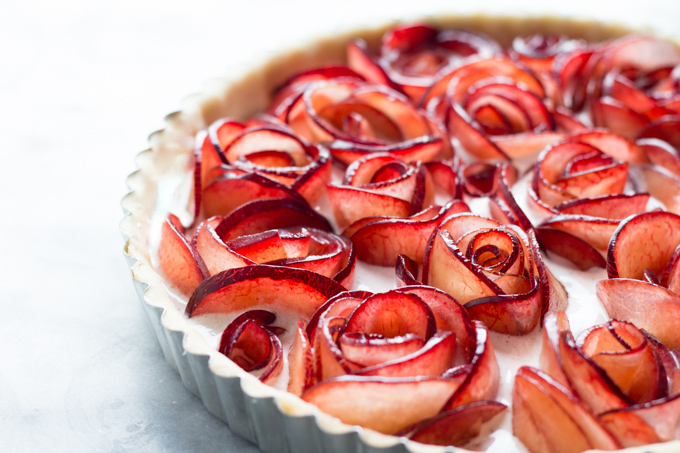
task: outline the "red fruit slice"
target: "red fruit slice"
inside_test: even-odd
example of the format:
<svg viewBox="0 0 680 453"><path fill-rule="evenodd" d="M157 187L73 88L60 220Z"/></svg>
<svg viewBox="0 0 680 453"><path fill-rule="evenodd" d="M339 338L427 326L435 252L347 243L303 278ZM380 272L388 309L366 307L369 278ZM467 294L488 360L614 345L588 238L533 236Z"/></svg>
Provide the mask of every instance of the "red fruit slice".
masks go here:
<svg viewBox="0 0 680 453"><path fill-rule="evenodd" d="M306 86L318 81L330 80L336 78L354 78L363 81L363 77L348 67L330 65L305 71L294 75L281 85L275 92L274 99L270 105L268 113L274 116L281 118L290 106L293 100L303 91Z"/></svg>
<svg viewBox="0 0 680 453"><path fill-rule="evenodd" d="M595 101L592 107L592 116L594 120L594 125L598 127L603 127L615 133L632 140L636 139L640 133L649 123L648 119L628 106L619 101L608 96L606 96Z"/></svg>
<svg viewBox="0 0 680 453"><path fill-rule="evenodd" d="M606 261L600 252L585 241L570 233L546 226L540 226L536 228L536 234L542 248L557 255L565 258L573 263L581 270L587 270L593 267L606 268Z"/></svg>
<svg viewBox="0 0 680 453"><path fill-rule="evenodd" d="M619 225L619 221L602 218L582 215L568 215L560 214L552 217L543 222L539 228L544 227L559 230L581 239L595 249L603 253L607 248L614 233Z"/></svg>
<svg viewBox="0 0 680 453"><path fill-rule="evenodd" d="M642 165L631 168L631 178L637 185L639 191L644 191L649 192L651 196L663 203L667 210L680 215L680 177L661 167L655 166Z"/></svg>
<svg viewBox="0 0 680 453"><path fill-rule="evenodd" d="M400 377L418 376L435 377L440 376L453 365L456 351L456 339L454 333L441 331L432 336L422 348L415 352L397 359L373 366L361 369L355 373L356 375L367 376Z"/></svg>
<svg viewBox="0 0 680 453"><path fill-rule="evenodd" d="M328 195L332 205L334 218L340 227L344 228L356 221L366 217L380 216L405 217L409 215L410 209L410 199L409 201L382 194L374 193L364 189L356 188L345 186L338 186L328 185L327 188Z"/></svg>
<svg viewBox="0 0 680 453"><path fill-rule="evenodd" d="M339 339L339 345L344 357L353 362L363 366L370 367L401 358L415 353L425 345L425 341L420 337L414 334L410 334L389 338L353 333L345 333Z"/></svg>
<svg viewBox="0 0 680 453"><path fill-rule="evenodd" d="M447 127L451 134L455 136L465 150L474 157L481 160L509 160L510 158L500 147L491 141L479 130L475 127L473 119L469 115L460 105L456 104L448 105L447 114Z"/></svg>
<svg viewBox="0 0 680 453"><path fill-rule="evenodd" d="M456 103L461 102L468 92L470 87L481 80L495 78L506 78L524 86L531 92L542 98L545 96L545 91L539 80L531 73L521 68L509 58L501 57L495 57L471 62L453 69L450 73L443 75L429 88L421 102L425 106L433 99L445 93ZM452 91L447 93L448 89ZM451 82L455 79L455 83Z"/></svg>
<svg viewBox="0 0 680 453"><path fill-rule="evenodd" d="M666 115L654 121L641 131L640 132L637 138L658 138L668 143L676 149L680 149L680 132L677 130L680 129L680 115Z"/></svg>
<svg viewBox="0 0 680 453"><path fill-rule="evenodd" d="M608 277L613 278L627 278L642 279L644 270L649 270L655 273L661 274L680 243L680 216L672 213L657 211L637 214L628 218L621 223L614 233L609 244L607 262Z"/></svg>
<svg viewBox="0 0 680 453"><path fill-rule="evenodd" d="M190 295L194 290L205 278L209 276L209 272L201 257L178 229L176 225L181 225L175 216L171 215L163 223L161 237L158 252L160 269L171 284L175 287L184 295Z"/></svg>
<svg viewBox="0 0 680 453"><path fill-rule="evenodd" d="M662 442L655 430L642 419L627 409L612 410L599 416L600 420L604 427L612 433L621 443L623 447L632 447L646 445Z"/></svg>
<svg viewBox="0 0 680 453"><path fill-rule="evenodd" d="M473 198L493 195L496 191L496 174L501 167L496 164L476 163L472 163L463 166L460 171L461 177L461 185L465 194Z"/></svg>
<svg viewBox="0 0 680 453"><path fill-rule="evenodd" d="M582 215L612 219L623 219L631 215L644 211L650 198L649 194L640 193L631 195L623 194L617 194L592 198L576 199L559 204L553 209L562 214Z"/></svg>
<svg viewBox="0 0 680 453"><path fill-rule="evenodd" d="M429 306L434 316L437 331L449 331L455 334L457 345L456 349L457 353L456 364L465 363L470 363L473 359L476 347L476 332L475 327L470 319L466 310L454 299L448 294L438 289L422 285L416 285L414 286L407 286L394 290L394 292L412 294L418 296Z"/></svg>
<svg viewBox="0 0 680 453"><path fill-rule="evenodd" d="M390 338L411 333L427 340L434 334L436 327L433 313L427 304L419 297L415 295L400 293L393 290L386 293L376 294L370 297L357 307L347 319L344 329L345 333L357 332L367 334L377 334Z"/></svg>
<svg viewBox="0 0 680 453"><path fill-rule="evenodd" d="M447 398L455 391L459 384L456 380L436 378L387 378L348 376L343 376L317 384L302 394L302 399L315 405L325 412L339 419L344 423L358 425L386 434L393 434L424 420L435 416L440 412Z"/></svg>
<svg viewBox="0 0 680 453"><path fill-rule="evenodd" d="M216 233L225 242L244 235L253 234L268 230L299 226L304 226L332 232L332 228L325 218L316 212L306 203L291 199L272 199L270 200L258 200L247 203L231 213L215 228Z"/></svg>
<svg viewBox="0 0 680 453"><path fill-rule="evenodd" d="M570 386L562 368L561 360L559 354L559 344L561 336L566 332L570 332L570 325L565 313L561 311L546 314L543 321L542 344L540 358L540 369L563 386L567 388Z"/></svg>
<svg viewBox="0 0 680 453"><path fill-rule="evenodd" d="M619 438L624 446L635 446L671 440L675 437L675 430L680 418L680 395L660 399L648 404L631 406L627 408L608 412L600 416L604 425Z"/></svg>
<svg viewBox="0 0 680 453"><path fill-rule="evenodd" d="M418 274L418 263L411 259L403 255L399 255L395 267L395 271L397 279L397 287L401 287L411 285L418 285L422 283L417 279Z"/></svg>
<svg viewBox="0 0 680 453"><path fill-rule="evenodd" d="M442 137L429 135L408 140L394 144L372 146L340 140L329 143L327 145L333 157L342 163L348 165L358 159L374 153L389 153L407 162L417 162L415 161L428 162L434 161L440 158L447 158L441 155L445 146Z"/></svg>
<svg viewBox="0 0 680 453"><path fill-rule="evenodd" d="M288 392L292 393L299 396L308 388L314 384L314 360L312 346L306 332L306 324L304 320L300 319L296 324L295 336L288 355L289 373L289 379L287 388Z"/></svg>
<svg viewBox="0 0 680 453"><path fill-rule="evenodd" d="M571 387L584 403L596 414L628 406L632 401L624 394L620 390L603 369L587 356L581 349L577 347L570 331L565 331L560 333L558 345L558 357L565 375Z"/></svg>
<svg viewBox="0 0 680 453"><path fill-rule="evenodd" d="M513 391L513 413L512 418L513 432L528 448L533 453L557 453L580 452L592 449L613 450L621 448L621 444L606 430L595 416L589 411L564 387L542 372L529 367L522 367L517 371Z"/></svg>
<svg viewBox="0 0 680 453"><path fill-rule="evenodd" d="M354 362L343 356L342 352L338 344L339 337L342 333L345 319L340 317L323 317L319 320L314 339L314 345L316 381L322 381L347 374L350 374L362 368L360 364Z"/></svg>
<svg viewBox="0 0 680 453"><path fill-rule="evenodd" d="M210 313L228 313L241 311L257 306L270 307L277 312L281 310L299 313L306 317L311 317L317 309L329 298L343 291L343 287L336 281L312 272L300 269L263 265L254 265L225 271L206 279L196 288L187 305L186 314L190 317Z"/></svg>
<svg viewBox="0 0 680 453"><path fill-rule="evenodd" d="M224 173L211 181L203 190L203 204L204 212L207 217L219 215L226 216L238 208L249 202L260 199L290 198L302 201L302 197L293 190L279 182L263 175L252 173L244 173L240 169Z"/></svg>
<svg viewBox="0 0 680 453"><path fill-rule="evenodd" d="M624 393L637 403L644 403L664 396L667 391L667 381L665 371L653 348L648 342L644 334L631 324L622 321L610 320L606 325L592 328L584 338L581 346L585 354L591 357L594 362L598 364Z"/></svg>
<svg viewBox="0 0 680 453"><path fill-rule="evenodd" d="M307 327L307 334L313 343L314 339L320 319L335 317L345 318L364 300L374 294L372 292L364 291L345 291L331 298L318 308L311 318Z"/></svg>
<svg viewBox="0 0 680 453"><path fill-rule="evenodd" d="M250 320L254 321L261 326L268 326L274 323L277 317L275 313L265 310L249 310L236 317L227 327L223 332L219 343L218 351L224 354L231 345L230 345L234 338L236 329L241 327L246 321Z"/></svg>
<svg viewBox="0 0 680 453"><path fill-rule="evenodd" d="M398 86L392 83L382 67L378 59L369 52L367 43L361 39L357 39L348 44L347 49L347 54L348 66L361 75L367 80L371 82L389 86L394 89L399 90Z"/></svg>
<svg viewBox="0 0 680 453"><path fill-rule="evenodd" d="M459 302L465 304L470 301L482 297L494 296L500 290L478 270L473 267L468 266L469 261L455 243L455 238L462 237L465 233L483 228L494 228L498 226L497 222L481 217L463 213L450 216L443 220L433 233L427 245L423 268L423 277L424 283L441 289L451 295Z"/></svg>
<svg viewBox="0 0 680 453"><path fill-rule="evenodd" d="M440 414L434 418L418 424L408 436L411 440L427 444L447 446L463 446L478 436L483 429L495 418L507 409L506 405L493 401L479 401Z"/></svg>
<svg viewBox="0 0 680 453"><path fill-rule="evenodd" d="M655 165L662 167L676 175L680 176L680 158L675 148L666 142L653 138L648 139L641 139L636 142L644 151L651 162Z"/></svg>
<svg viewBox="0 0 680 453"><path fill-rule="evenodd" d="M512 335L524 335L530 332L538 326L543 308L543 298L537 281L530 282L531 290L521 295L499 295L476 299L465 306L472 318L484 322L491 330Z"/></svg>
<svg viewBox="0 0 680 453"><path fill-rule="evenodd" d="M450 398L445 407L448 410L477 401L494 399L498 391L500 376L500 371L488 330L482 322L474 321L475 337L475 348L473 357L469 364L452 369L448 373L454 374L457 369L465 370L465 377L459 389Z"/></svg>
<svg viewBox="0 0 680 453"><path fill-rule="evenodd" d="M680 348L680 335L678 335L678 326L680 326L680 296L660 286L637 280L625 278L617 278L598 282L597 295L610 317L627 321L650 333L670 349Z"/></svg>
<svg viewBox="0 0 680 453"><path fill-rule="evenodd" d="M214 275L224 270L248 265L256 263L252 260L237 253L223 242L216 233L212 225L207 221L199 226L192 241L198 253L202 258L209 272L209 275ZM221 221L219 218L214 219Z"/></svg>
<svg viewBox="0 0 680 453"><path fill-rule="evenodd" d="M517 225L525 231L528 231L534 228L531 222L518 204L510 188L515 182L517 178L517 172L515 168L506 163L501 165L495 176L496 180L495 185L497 189L496 193L491 196L490 205L491 216L500 223Z"/></svg>
<svg viewBox="0 0 680 453"><path fill-rule="evenodd" d="M403 255L417 262L423 262L427 242L433 231L441 219L449 215L462 212L470 212L469 207L464 202L455 200L450 202L430 218L423 219L421 213L403 219L387 218L377 218L350 233L354 225L350 226L344 234L349 236L352 241L356 246L359 259L368 263L384 266L394 266L399 255ZM433 209L428 212L433 214Z"/></svg>
<svg viewBox="0 0 680 453"><path fill-rule="evenodd" d="M233 164L242 156L261 151L266 151L273 150L285 152L294 158L298 157L304 159L305 154L305 148L303 143L299 139L289 132L281 129L270 127L258 127L254 128L248 128L230 142L224 151L225 156L228 162Z"/></svg>
<svg viewBox="0 0 680 453"><path fill-rule="evenodd" d="M569 140L573 142L583 142L601 150L616 160L631 163L647 163L648 160L643 150L636 144L630 140L611 132L604 130L595 130L591 131L579 133L570 136Z"/></svg>
<svg viewBox="0 0 680 453"><path fill-rule="evenodd" d="M225 348L219 350L247 372L263 368L271 358L273 350L269 332L252 319L244 321L230 330L231 335L222 338Z"/></svg>

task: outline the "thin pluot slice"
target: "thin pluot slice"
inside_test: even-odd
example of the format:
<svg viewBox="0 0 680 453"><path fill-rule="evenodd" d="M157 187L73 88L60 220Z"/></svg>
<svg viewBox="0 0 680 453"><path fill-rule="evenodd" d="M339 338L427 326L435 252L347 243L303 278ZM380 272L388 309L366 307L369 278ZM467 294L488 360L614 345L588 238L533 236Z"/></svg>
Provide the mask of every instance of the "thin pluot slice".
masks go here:
<svg viewBox="0 0 680 453"><path fill-rule="evenodd" d="M627 321L650 333L670 349L680 348L680 328L680 296L660 286L638 280L626 278L614 278L616 279L603 280L597 283L597 295L610 317Z"/></svg>
<svg viewBox="0 0 680 453"><path fill-rule="evenodd" d="M656 273L661 274L680 243L680 216L667 212L656 211L636 214L622 221L612 236L608 249L607 260L608 277L613 278L627 278L642 279L644 270L649 270Z"/></svg>
<svg viewBox="0 0 680 453"><path fill-rule="evenodd" d="M479 401L444 412L435 417L416 426L408 436L413 441L429 444L446 446L450 445L463 446L471 441L481 433L489 423L507 409L506 405L493 401Z"/></svg>
<svg viewBox="0 0 680 453"><path fill-rule="evenodd" d="M268 306L272 309L289 310L309 318L329 298L345 290L334 280L309 271L292 268L263 265L253 265L240 268L227 270L206 279L196 288L187 305L186 314L190 317L210 313L230 313L245 310L255 306Z"/></svg>
<svg viewBox="0 0 680 453"><path fill-rule="evenodd" d="M589 449L614 450L621 448L621 444L604 428L597 418L580 403L568 390L545 374L531 367L521 367L516 375L513 393L513 432L528 448L533 453L578 453Z"/></svg>
<svg viewBox="0 0 680 453"><path fill-rule="evenodd" d="M283 199L255 200L248 203L235 210L222 221L214 230L223 241L228 241L240 236L257 233L268 230L299 226L304 226L332 232L332 228L326 219L315 211L305 202L285 198Z"/></svg>
<svg viewBox="0 0 680 453"><path fill-rule="evenodd" d="M201 257L191 244L190 244L172 221L173 216L163 221L161 236L158 252L160 269L171 284L177 288L183 295L190 295L194 290L205 278L209 276L209 272Z"/></svg>
<svg viewBox="0 0 680 453"><path fill-rule="evenodd" d="M350 425L359 425L386 434L393 434L415 424L439 414L446 400L460 385L456 380L436 378L383 378L373 377L343 376L322 382L303 393L302 399L315 405L325 412Z"/></svg>

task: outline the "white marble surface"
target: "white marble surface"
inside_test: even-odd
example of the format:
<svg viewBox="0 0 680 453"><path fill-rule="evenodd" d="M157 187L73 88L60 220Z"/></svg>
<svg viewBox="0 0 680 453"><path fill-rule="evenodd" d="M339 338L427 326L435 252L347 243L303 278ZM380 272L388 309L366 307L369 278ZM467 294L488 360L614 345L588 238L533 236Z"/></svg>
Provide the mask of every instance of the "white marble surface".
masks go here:
<svg viewBox="0 0 680 453"><path fill-rule="evenodd" d="M193 451L258 451L254 446L233 435L226 425L206 412L200 401L183 387L177 374L166 364L137 300L122 252L123 243L117 227L122 215L118 200L125 194L125 176L134 170L134 155L145 147L147 134L161 127L163 115L178 108L182 97L200 89L201 83L253 57L353 23L368 23L375 19L431 13L452 2L357 2L237 2L198 0L190 2L149 1L13 0L3 2L0 17L0 148L3 159L0 186L3 214L0 230L5 241L0 251L0 451L43 452ZM617 1L592 4L594 17L627 18L633 25L656 25L669 34L680 35L680 2L646 2L645 11L634 11L634 2ZM485 2L490 11L519 12L536 7L537 1ZM555 12L583 15L585 2L567 2L551 6Z"/></svg>

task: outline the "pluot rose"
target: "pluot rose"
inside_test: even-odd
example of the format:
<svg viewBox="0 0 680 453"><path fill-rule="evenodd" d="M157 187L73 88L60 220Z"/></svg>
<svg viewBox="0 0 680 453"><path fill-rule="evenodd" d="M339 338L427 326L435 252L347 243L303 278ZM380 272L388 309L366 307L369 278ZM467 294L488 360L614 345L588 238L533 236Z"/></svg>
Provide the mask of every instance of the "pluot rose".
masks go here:
<svg viewBox="0 0 680 453"><path fill-rule="evenodd" d="M577 452L592 449L610 450L671 440L680 415L680 370L676 356L650 334L625 321L611 320L605 324L588 329L577 342L571 333L566 315L562 311L547 315L544 322L543 341L540 363L541 370L528 367L520 368L516 377L513 395L513 431L527 446L532 453L563 451Z"/></svg>

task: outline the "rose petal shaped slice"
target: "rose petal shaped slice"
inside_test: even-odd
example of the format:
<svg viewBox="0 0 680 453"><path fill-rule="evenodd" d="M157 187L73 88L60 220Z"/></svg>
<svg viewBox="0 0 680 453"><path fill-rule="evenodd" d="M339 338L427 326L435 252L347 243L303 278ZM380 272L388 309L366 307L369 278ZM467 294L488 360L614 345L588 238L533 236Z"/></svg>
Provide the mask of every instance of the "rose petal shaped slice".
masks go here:
<svg viewBox="0 0 680 453"><path fill-rule="evenodd" d="M273 350L269 332L253 319L247 319L236 325L231 324L232 328L227 335L223 335L221 343L226 347L220 349L220 351L246 371L253 371L263 368L270 360Z"/></svg>
<svg viewBox="0 0 680 453"><path fill-rule="evenodd" d="M339 346L345 358L360 365L369 367L398 359L415 353L423 347L425 342L421 337L411 334L390 338L373 338L369 335L357 334L344 334L338 339Z"/></svg>
<svg viewBox="0 0 680 453"><path fill-rule="evenodd" d="M408 436L411 440L427 444L447 446L447 445L464 446L480 434L486 425L507 409L506 405L493 401L479 401L445 412L416 426Z"/></svg>
<svg viewBox="0 0 680 453"><path fill-rule="evenodd" d="M359 425L386 434L394 434L408 427L438 414L448 398L460 384L456 380L436 378L387 378L348 376L343 376L319 383L302 394L302 399L315 405L325 412L348 424Z"/></svg>
<svg viewBox="0 0 680 453"><path fill-rule="evenodd" d="M637 280L625 278L617 278L598 282L597 295L610 317L627 321L650 333L670 349L680 348L680 296L660 286Z"/></svg>
<svg viewBox="0 0 680 453"><path fill-rule="evenodd" d="M442 331L437 333L429 339L425 345L418 351L395 360L359 370L354 374L364 376L402 377L417 376L424 376L435 377L440 376L453 365L456 351L456 339L454 333Z"/></svg>
<svg viewBox="0 0 680 453"><path fill-rule="evenodd" d="M457 368L466 369L466 376L460 387L446 404L446 410L448 410L477 401L494 399L498 391L500 379L500 371L488 330L486 326L480 321L474 321L476 347L472 359L469 364ZM453 372L455 369L448 371Z"/></svg>
<svg viewBox="0 0 680 453"><path fill-rule="evenodd" d="M366 217L380 216L401 217L405 217L409 215L410 211L410 201L408 201L387 195L375 193L367 190L348 186L336 186L329 183L327 190L333 211L334 218L340 227L344 228L356 221Z"/></svg>
<svg viewBox="0 0 680 453"><path fill-rule="evenodd" d="M347 44L347 56L348 66L355 71L371 82L377 83L388 86L398 91L402 91L398 86L392 82L380 64L379 60L369 51L367 43L361 39L357 39Z"/></svg>
<svg viewBox="0 0 680 453"><path fill-rule="evenodd" d="M562 214L584 215L612 219L623 219L631 215L644 211L650 198L649 194L643 193L629 195L625 194L615 194L601 197L577 199L562 203L554 207L555 210Z"/></svg>
<svg viewBox="0 0 680 453"><path fill-rule="evenodd" d="M601 150L608 155L619 161L634 163L647 163L648 160L643 150L637 144L632 141L614 133L604 130L591 130L591 131L574 134L569 137L569 141L583 142Z"/></svg>
<svg viewBox="0 0 680 453"><path fill-rule="evenodd" d="M454 333L456 337L457 347L457 352L461 363L470 363L473 359L476 348L476 329L467 312L460 303L448 294L441 290L432 287L421 285L413 285L400 288L394 291L404 293L413 294L419 297L429 306L433 313L435 320L437 331L449 331Z"/></svg>
<svg viewBox="0 0 680 453"><path fill-rule="evenodd" d="M226 217L215 229L219 237L226 242L241 236L258 233L268 230L291 227L304 226L332 232L332 228L326 219L311 208L307 203L285 198L287 199L256 200L242 206Z"/></svg>
<svg viewBox="0 0 680 453"><path fill-rule="evenodd" d="M517 373L513 390L513 414L512 418L513 432L527 447L533 453L576 453L591 449L614 450L621 448L619 443L602 425L597 418L580 403L567 389L544 373L529 367L521 367Z"/></svg>
<svg viewBox="0 0 680 453"><path fill-rule="evenodd" d="M428 305L419 296L393 291L377 294L368 298L361 304L355 308L351 315L347 318L344 329L345 333L355 332L369 334L378 334L389 338L412 333L426 340L434 334L436 327L434 316Z"/></svg>
<svg viewBox="0 0 680 453"><path fill-rule="evenodd" d="M241 311L257 306L269 307L274 311L288 311L311 317L319 306L332 296L344 291L344 287L334 280L306 270L285 267L262 265L252 265L245 267L227 270L206 279L196 288L187 305L186 314L190 317L210 313L229 313Z"/></svg>
<svg viewBox="0 0 680 453"><path fill-rule="evenodd" d="M649 120L642 115L623 103L609 96L606 96L595 101L591 108L595 126L602 127L629 139L635 140L641 131L648 125Z"/></svg>
<svg viewBox="0 0 680 453"><path fill-rule="evenodd" d="M510 335L525 335L532 331L539 325L543 310L543 299L541 289L537 281L532 279L530 290L524 293L508 295L504 294L479 298L472 301L464 306L472 318L483 322L493 331Z"/></svg>
<svg viewBox="0 0 680 453"><path fill-rule="evenodd" d="M568 233L581 239L590 245L596 250L604 252L607 248L614 233L619 225L619 221L596 217L581 215L559 214L544 221L539 227L545 227L559 230Z"/></svg>
<svg viewBox="0 0 680 453"><path fill-rule="evenodd" d="M680 115L666 115L652 122L639 133L638 138L658 138L668 143L676 149L680 149Z"/></svg>
<svg viewBox="0 0 680 453"><path fill-rule="evenodd" d="M441 156L446 148L443 138L439 136L429 135L392 144L373 146L341 140L337 140L327 144L332 156L341 163L348 165L358 159L374 153L389 153L407 162L430 162L438 159L451 157L449 156Z"/></svg>
<svg viewBox="0 0 680 453"><path fill-rule="evenodd" d="M210 223L206 221L199 226L192 240L192 242L196 250L202 258L208 270L210 275L214 275L224 270L248 265L255 264L252 260L241 255L232 249L221 240Z"/></svg>
<svg viewBox="0 0 680 453"><path fill-rule="evenodd" d="M296 324L295 337L289 351L288 357L289 371L289 378L287 391L299 396L314 383L314 364L312 346L306 332L306 323L303 319L299 319Z"/></svg>
<svg viewBox="0 0 680 453"><path fill-rule="evenodd" d="M655 165L640 165L630 169L630 173L631 179L637 186L638 191L645 191L662 203L668 211L678 214L680 214L680 177L662 167Z"/></svg>
<svg viewBox="0 0 680 453"><path fill-rule="evenodd" d="M680 216L672 213L656 211L637 214L629 217L622 221L612 236L607 255L608 277L613 278L627 278L642 279L644 270L649 270L660 275L680 243Z"/></svg>
<svg viewBox="0 0 680 453"><path fill-rule="evenodd" d="M651 162L655 165L662 167L680 177L680 157L675 148L666 142L655 138L651 138L647 139L641 139L636 142L644 151Z"/></svg>
<svg viewBox="0 0 680 453"><path fill-rule="evenodd" d="M246 203L259 199L288 198L301 200L301 198L295 191L275 180L256 173L241 174L235 171L230 171L211 181L203 190L202 200L204 212L207 217L219 215L225 216Z"/></svg>
<svg viewBox="0 0 680 453"><path fill-rule="evenodd" d="M172 285L185 295L191 294L194 290L205 278L209 276L209 272L203 260L196 250L186 239L176 226L180 222L172 215L164 221L162 227L161 238L158 251L160 269Z"/></svg>
<svg viewBox="0 0 680 453"><path fill-rule="evenodd" d="M546 226L540 226L536 228L536 235L541 244L542 248L550 252L567 259L577 266L581 270L587 270L593 267L606 268L606 260L599 251L583 240L576 236L570 233Z"/></svg>
<svg viewBox="0 0 680 453"><path fill-rule="evenodd" d="M571 388L592 411L598 414L610 410L628 406L632 402L616 385L609 377L604 370L600 367L577 346L570 331L564 331L560 333L557 350L558 359Z"/></svg>
<svg viewBox="0 0 680 453"><path fill-rule="evenodd" d="M486 161L493 160L503 161L510 160L510 157L473 125L474 121L464 109L458 104L453 104L448 106L447 113L447 129L452 132L455 131L455 136L467 153L478 159Z"/></svg>
<svg viewBox="0 0 680 453"><path fill-rule="evenodd" d="M664 367L652 345L647 340L646 336L631 324L624 321L610 320L605 325L591 328L581 343L581 349L599 365L624 393L637 403L645 403L665 396L667 392L667 379Z"/></svg>
<svg viewBox="0 0 680 453"><path fill-rule="evenodd" d="M350 237L357 249L359 259L369 263L384 266L394 266L399 255L404 255L418 262L423 261L427 243L433 231L442 218L457 213L470 212L469 207L463 201L455 200L442 207L435 216L427 220L415 219L418 215L401 219L379 219L365 225L355 231Z"/></svg>
<svg viewBox="0 0 680 453"><path fill-rule="evenodd" d="M248 320L254 320L258 324L262 326L268 326L274 323L277 317L273 312L265 310L249 310L236 317L227 327L223 332L220 341L218 352L225 353L229 347L235 331L238 328Z"/></svg>

